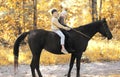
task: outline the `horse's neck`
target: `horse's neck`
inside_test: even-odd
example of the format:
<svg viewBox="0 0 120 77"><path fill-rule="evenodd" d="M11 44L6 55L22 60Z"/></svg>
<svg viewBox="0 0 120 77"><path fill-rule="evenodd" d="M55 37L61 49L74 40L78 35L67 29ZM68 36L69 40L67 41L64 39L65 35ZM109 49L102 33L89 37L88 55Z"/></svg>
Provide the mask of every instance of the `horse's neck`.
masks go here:
<svg viewBox="0 0 120 77"><path fill-rule="evenodd" d="M97 23L93 23L82 26L81 26L77 29L91 38L98 32L98 28L100 27L98 27L100 24L100 22L95 22Z"/></svg>

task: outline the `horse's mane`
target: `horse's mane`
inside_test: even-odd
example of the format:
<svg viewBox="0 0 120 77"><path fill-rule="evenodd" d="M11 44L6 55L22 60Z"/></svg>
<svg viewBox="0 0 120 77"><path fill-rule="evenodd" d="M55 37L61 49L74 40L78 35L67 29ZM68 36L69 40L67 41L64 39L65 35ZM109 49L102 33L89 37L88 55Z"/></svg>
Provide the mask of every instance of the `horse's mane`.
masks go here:
<svg viewBox="0 0 120 77"><path fill-rule="evenodd" d="M101 21L102 20L98 20L84 25L80 25L82 26L90 26L95 25L99 23L100 25Z"/></svg>
<svg viewBox="0 0 120 77"><path fill-rule="evenodd" d="M83 25L77 26L79 27L73 28L75 29L82 32L83 31L89 30L90 28L99 26L101 24L101 20L96 20L98 21L93 22Z"/></svg>
<svg viewBox="0 0 120 77"><path fill-rule="evenodd" d="M98 20L87 24L81 25L75 28L79 28L86 27L95 26L97 24L101 24L101 20Z"/></svg>

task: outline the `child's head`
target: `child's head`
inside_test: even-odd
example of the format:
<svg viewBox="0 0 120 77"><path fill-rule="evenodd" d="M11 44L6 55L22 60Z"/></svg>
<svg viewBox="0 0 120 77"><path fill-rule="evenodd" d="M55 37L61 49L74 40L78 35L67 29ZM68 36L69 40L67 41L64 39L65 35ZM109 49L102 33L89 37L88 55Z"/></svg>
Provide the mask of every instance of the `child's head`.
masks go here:
<svg viewBox="0 0 120 77"><path fill-rule="evenodd" d="M60 16L66 17L67 16L67 12L68 11L64 10L60 13Z"/></svg>
<svg viewBox="0 0 120 77"><path fill-rule="evenodd" d="M56 17L60 16L58 14L58 12L56 9L52 9L51 12L52 16Z"/></svg>

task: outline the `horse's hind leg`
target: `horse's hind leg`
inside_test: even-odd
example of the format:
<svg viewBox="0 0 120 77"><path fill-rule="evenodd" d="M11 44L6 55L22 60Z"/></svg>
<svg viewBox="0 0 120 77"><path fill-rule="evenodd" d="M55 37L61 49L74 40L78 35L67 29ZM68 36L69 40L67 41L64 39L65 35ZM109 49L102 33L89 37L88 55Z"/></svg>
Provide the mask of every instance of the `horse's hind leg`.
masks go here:
<svg viewBox="0 0 120 77"><path fill-rule="evenodd" d="M42 53L36 55L36 67L35 67L37 71L39 77L42 77L39 67L40 55Z"/></svg>
<svg viewBox="0 0 120 77"><path fill-rule="evenodd" d="M39 69L39 64L40 56L42 48L38 43L34 42L35 43L30 44L32 43L29 44L32 54L33 57L32 60L30 67L31 67L32 77L36 77L35 72L35 68L37 70L39 77L42 77L41 73Z"/></svg>
<svg viewBox="0 0 120 77"><path fill-rule="evenodd" d="M32 75L33 77L37 77L35 75L35 68L37 72L39 77L42 77L41 73L39 69L39 65L40 57L41 50L40 52L33 54L33 56L32 61L30 67L31 65L31 69Z"/></svg>
<svg viewBox="0 0 120 77"><path fill-rule="evenodd" d="M30 65L32 74L32 77L36 77L35 74L35 58L33 57Z"/></svg>

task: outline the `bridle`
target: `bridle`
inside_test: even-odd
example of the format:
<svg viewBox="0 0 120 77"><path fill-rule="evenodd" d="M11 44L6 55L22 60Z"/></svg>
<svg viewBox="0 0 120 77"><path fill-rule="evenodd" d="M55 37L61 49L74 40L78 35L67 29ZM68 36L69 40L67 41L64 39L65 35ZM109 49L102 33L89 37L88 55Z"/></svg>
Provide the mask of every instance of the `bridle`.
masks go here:
<svg viewBox="0 0 120 77"><path fill-rule="evenodd" d="M106 29L106 24L107 23L103 22L103 27L105 31L107 37L109 37L109 34L107 30Z"/></svg>

